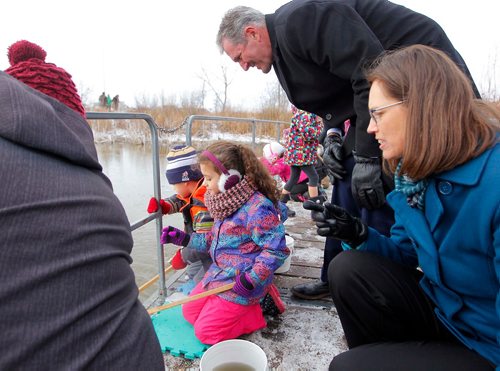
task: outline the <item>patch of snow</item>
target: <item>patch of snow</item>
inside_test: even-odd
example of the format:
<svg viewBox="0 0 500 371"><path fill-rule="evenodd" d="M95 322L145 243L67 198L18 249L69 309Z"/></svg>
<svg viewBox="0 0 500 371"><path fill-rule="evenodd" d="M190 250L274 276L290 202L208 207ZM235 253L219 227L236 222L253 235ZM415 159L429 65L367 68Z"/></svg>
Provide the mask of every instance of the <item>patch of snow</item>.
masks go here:
<svg viewBox="0 0 500 371"><path fill-rule="evenodd" d="M293 252L293 256L292 261L296 259L303 263L323 263L324 250L313 247L309 247L307 248L295 248Z"/></svg>
<svg viewBox="0 0 500 371"><path fill-rule="evenodd" d="M266 353L270 369L277 370L326 370L335 355L347 350L347 347L336 309L293 307L289 306L284 314L268 321L268 327L262 330L247 336L246 339L259 345Z"/></svg>

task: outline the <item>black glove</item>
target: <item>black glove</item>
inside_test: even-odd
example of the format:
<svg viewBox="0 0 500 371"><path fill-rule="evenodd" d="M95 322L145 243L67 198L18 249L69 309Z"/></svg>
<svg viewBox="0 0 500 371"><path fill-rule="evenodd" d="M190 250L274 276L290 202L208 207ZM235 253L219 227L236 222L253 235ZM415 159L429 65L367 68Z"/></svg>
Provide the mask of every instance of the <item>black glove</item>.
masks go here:
<svg viewBox="0 0 500 371"><path fill-rule="evenodd" d="M385 203L385 195L382 180L382 175L381 162L379 158L370 158L354 155L355 164L352 173L351 185L353 198L357 202L358 206L363 207L369 210L379 208Z"/></svg>
<svg viewBox="0 0 500 371"><path fill-rule="evenodd" d="M341 162L343 159L343 152L342 147L343 141L341 135L338 133L334 133L327 136L324 141L324 148L323 161L327 168L328 174L332 177L338 179L342 179L347 174Z"/></svg>
<svg viewBox="0 0 500 371"><path fill-rule="evenodd" d="M343 208L327 202L323 205L308 200L303 203L304 208L311 211L311 217L316 223L318 235L327 237L331 237L348 243L351 247L355 248L365 241L368 236L368 228L364 222L360 219L352 216Z"/></svg>

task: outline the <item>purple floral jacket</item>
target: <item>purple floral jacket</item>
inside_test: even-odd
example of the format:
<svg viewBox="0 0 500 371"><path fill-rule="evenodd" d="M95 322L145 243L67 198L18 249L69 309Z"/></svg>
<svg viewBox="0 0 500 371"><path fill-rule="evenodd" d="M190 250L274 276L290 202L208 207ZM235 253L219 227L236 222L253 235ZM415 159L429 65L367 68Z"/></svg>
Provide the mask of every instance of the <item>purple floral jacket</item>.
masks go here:
<svg viewBox="0 0 500 371"><path fill-rule="evenodd" d="M274 271L282 265L290 253L285 242L285 229L280 218L280 214L271 201L259 192L255 192L244 205L233 214L222 221L215 220L211 232L200 234L193 234L188 246L201 251L208 251L214 261L202 280L202 284L205 289L212 289L235 281L235 277L242 272L247 272L255 288L251 296L247 298L240 296L232 290L217 294L224 299L239 304L248 305L257 304L267 291L267 287L272 283Z"/></svg>

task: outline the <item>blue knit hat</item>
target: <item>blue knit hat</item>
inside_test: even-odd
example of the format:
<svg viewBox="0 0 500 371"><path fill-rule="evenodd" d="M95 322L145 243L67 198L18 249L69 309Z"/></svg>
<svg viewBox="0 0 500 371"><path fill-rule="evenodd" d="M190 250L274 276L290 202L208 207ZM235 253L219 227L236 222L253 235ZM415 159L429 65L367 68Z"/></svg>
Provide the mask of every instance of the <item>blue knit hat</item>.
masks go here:
<svg viewBox="0 0 500 371"><path fill-rule="evenodd" d="M166 176L169 184L175 184L190 181L198 181L203 177L200 170L196 167L192 165L197 165L197 156L195 148L188 146L175 146L167 155L167 159L168 163L166 169Z"/></svg>

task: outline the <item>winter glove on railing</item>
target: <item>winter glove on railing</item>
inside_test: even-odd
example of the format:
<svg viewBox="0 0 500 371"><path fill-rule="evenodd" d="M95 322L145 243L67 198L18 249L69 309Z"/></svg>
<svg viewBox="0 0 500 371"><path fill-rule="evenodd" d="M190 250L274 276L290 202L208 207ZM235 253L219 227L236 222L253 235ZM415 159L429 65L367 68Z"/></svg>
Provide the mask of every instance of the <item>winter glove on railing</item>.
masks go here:
<svg viewBox="0 0 500 371"><path fill-rule="evenodd" d="M335 132L328 134L324 141L324 148L323 161L327 168L327 170L330 176L337 179L342 179L346 175L346 171L341 163L343 159L343 152L342 147L343 141L341 136L339 132Z"/></svg>
<svg viewBox="0 0 500 371"><path fill-rule="evenodd" d="M326 203L323 205L306 200L303 204L304 208L311 211L311 217L316 223L318 235L334 238L345 242L353 248L355 248L364 242L368 236L368 228L364 222L360 219L352 216L343 208L331 203Z"/></svg>
<svg viewBox="0 0 500 371"><path fill-rule="evenodd" d="M239 295L246 298L252 295L252 293L254 289L254 287L250 280L249 275L246 273L242 273L235 277L235 284L233 288L233 292L234 291Z"/></svg>
<svg viewBox="0 0 500 371"><path fill-rule="evenodd" d="M147 210L148 213L153 213L158 211L158 202L156 198L152 197L149 202ZM161 198L159 203L162 211L162 215L168 214L171 208L170 204L169 204L162 199Z"/></svg>
<svg viewBox="0 0 500 371"><path fill-rule="evenodd" d="M162 244L171 243L178 246L187 246L190 240L190 235L172 226L168 226L163 229L160 241Z"/></svg>
<svg viewBox="0 0 500 371"><path fill-rule="evenodd" d="M370 210L379 208L384 204L385 200L384 187L383 189L381 163L380 158L370 158L354 155L355 163L352 173L352 181L351 185L353 198L357 202L358 206Z"/></svg>
<svg viewBox="0 0 500 371"><path fill-rule="evenodd" d="M176 270L179 270L185 268L187 265L187 263L183 260L181 252L181 249L178 249L176 253L173 257L171 263L172 267Z"/></svg>

